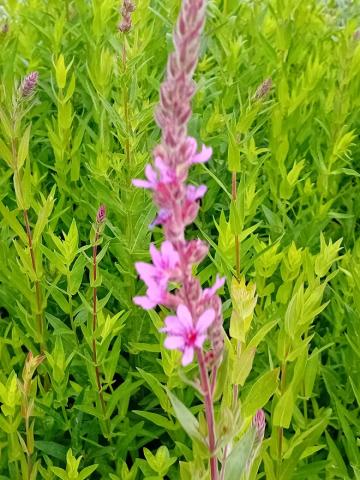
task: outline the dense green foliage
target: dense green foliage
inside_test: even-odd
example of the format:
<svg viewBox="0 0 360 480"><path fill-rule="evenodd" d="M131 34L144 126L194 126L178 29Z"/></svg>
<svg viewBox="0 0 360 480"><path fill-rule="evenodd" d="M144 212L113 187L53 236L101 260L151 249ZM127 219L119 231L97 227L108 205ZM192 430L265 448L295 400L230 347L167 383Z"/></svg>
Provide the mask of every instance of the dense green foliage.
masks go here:
<svg viewBox="0 0 360 480"><path fill-rule="evenodd" d="M0 479L172 479L205 478L202 445L191 441L176 418L171 390L196 415L201 409L195 390L185 382L177 352L164 350L159 329L166 312L144 312L132 304L132 296L144 292L132 264L147 257L149 243L161 239L161 230L147 231L155 211L147 194L132 187L130 179L141 176L160 135L153 118L179 2L138 0L130 33L118 33L119 2L115 0L1 0L0 5L0 443ZM360 244L359 240L360 186L358 167L360 116L360 34L356 31L360 15L360 4L355 1L348 7L311 0L210 0L201 58L195 77L198 85L190 133L215 151L208 166L198 165L191 181L209 186L196 224L189 229L189 236L199 234L211 244L209 259L197 269L203 284L213 281L218 270L228 278L223 290L225 329L232 336L219 377L217 413L224 437L231 430L235 412L231 409L232 385L239 385L242 419L250 419L258 408L265 408L267 420L266 438L251 479L360 479ZM39 71L39 86L28 110L26 105L15 138L23 165L18 171L12 164L12 97L21 79L32 70ZM251 287L236 283L236 235L240 240L240 269L246 280L256 283L257 304L249 331L229 327L246 297L249 304L254 297ZM92 279L92 250L96 212L101 202L107 206L107 219L98 250L99 274L95 284ZM98 298L98 327L95 332L104 406L100 400L92 353L92 300L95 286ZM37 356L43 351L46 358L31 373L28 391L24 386L28 378L23 371L28 350ZM34 272L25 227L24 210L29 213L36 267ZM273 86L266 96L254 95L261 83L271 77ZM188 377L196 376L195 364L185 369ZM26 410L33 400L34 405L26 427ZM237 197L231 190L236 171Z"/></svg>

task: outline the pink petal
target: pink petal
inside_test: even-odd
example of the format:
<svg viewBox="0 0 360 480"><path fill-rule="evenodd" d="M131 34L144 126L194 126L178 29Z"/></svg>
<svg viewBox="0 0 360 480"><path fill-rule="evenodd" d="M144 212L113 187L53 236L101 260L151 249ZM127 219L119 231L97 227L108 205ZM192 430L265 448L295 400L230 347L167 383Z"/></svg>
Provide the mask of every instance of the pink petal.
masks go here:
<svg viewBox="0 0 360 480"><path fill-rule="evenodd" d="M157 176L155 171L151 165L149 164L147 164L145 168L145 174L151 184L156 184L157 180Z"/></svg>
<svg viewBox="0 0 360 480"><path fill-rule="evenodd" d="M184 335L184 327L180 321L179 320L177 316L167 316L165 320L165 327L160 330L168 333L172 335L180 335L180 336Z"/></svg>
<svg viewBox="0 0 360 480"><path fill-rule="evenodd" d="M150 246L150 254L154 265L159 266L161 263L161 255L153 243L151 243Z"/></svg>
<svg viewBox="0 0 360 480"><path fill-rule="evenodd" d="M195 346L198 348L202 348L203 344L205 341L207 337L205 336L207 335L198 335L195 342Z"/></svg>
<svg viewBox="0 0 360 480"><path fill-rule="evenodd" d="M187 143L187 147L189 150L189 152L193 158L194 154L195 155L197 148L197 143L196 139L192 137L188 137L186 141Z"/></svg>
<svg viewBox="0 0 360 480"><path fill-rule="evenodd" d="M137 305L141 307L146 310L149 310L155 307L156 305L157 304L146 296L138 296L133 298L133 302Z"/></svg>
<svg viewBox="0 0 360 480"><path fill-rule="evenodd" d="M135 267L139 275L142 279L144 282L151 281L154 276L155 272L155 269L153 265L143 262L135 262Z"/></svg>
<svg viewBox="0 0 360 480"><path fill-rule="evenodd" d="M147 284L148 286L147 295L149 298L157 303L161 303L163 300L166 293L167 292L163 290L165 289L160 286L162 285L154 282L155 281L151 281Z"/></svg>
<svg viewBox="0 0 360 480"><path fill-rule="evenodd" d="M168 336L165 340L164 342L164 346L168 349L172 350L173 349L182 349L184 346L184 339L180 336Z"/></svg>
<svg viewBox="0 0 360 480"><path fill-rule="evenodd" d="M132 183L135 187L148 189L152 189L153 187L153 185L148 181L140 179L134 179L133 178Z"/></svg>
<svg viewBox="0 0 360 480"><path fill-rule="evenodd" d="M203 293L203 297L208 298L210 298L215 295L216 291L221 288L224 284L226 279L225 277L221 277L217 276L214 285L210 288L205 289Z"/></svg>
<svg viewBox="0 0 360 480"><path fill-rule="evenodd" d="M184 350L182 360L182 365L185 366L191 363L193 359L194 355L194 349L191 347L186 347Z"/></svg>
<svg viewBox="0 0 360 480"><path fill-rule="evenodd" d="M214 309L210 308L205 311L199 318L196 324L196 329L199 333L203 334L202 333L206 332L209 327L213 322L215 318L215 313Z"/></svg>
<svg viewBox="0 0 360 480"><path fill-rule="evenodd" d="M193 325L193 320L191 314L189 310L185 305L181 304L177 307L177 317L179 321L183 326L185 328L191 328Z"/></svg>
<svg viewBox="0 0 360 480"><path fill-rule="evenodd" d="M170 268L174 268L174 267L179 260L179 256L175 249L174 248L173 244L169 241L164 241L161 247L161 253L164 261L165 259L166 263L168 263Z"/></svg>
<svg viewBox="0 0 360 480"><path fill-rule="evenodd" d="M194 185L188 185L186 195L188 200L192 202L200 199L204 196L208 188L204 185L200 185L199 187L192 186Z"/></svg>
<svg viewBox="0 0 360 480"><path fill-rule="evenodd" d="M204 163L206 162L211 158L212 154L212 149L211 147L207 147L204 145L203 144L201 152L193 156L192 161L192 163Z"/></svg>
<svg viewBox="0 0 360 480"><path fill-rule="evenodd" d="M156 225L163 224L167 221L171 214L169 211L169 210L164 209L160 209L158 214L156 218L154 220L149 226L150 229L153 229Z"/></svg>
<svg viewBox="0 0 360 480"><path fill-rule="evenodd" d="M166 165L164 161L160 157L156 157L155 160L155 165L159 172L161 176L161 181L165 182L166 183L172 180L172 179L175 175L175 171L174 171Z"/></svg>

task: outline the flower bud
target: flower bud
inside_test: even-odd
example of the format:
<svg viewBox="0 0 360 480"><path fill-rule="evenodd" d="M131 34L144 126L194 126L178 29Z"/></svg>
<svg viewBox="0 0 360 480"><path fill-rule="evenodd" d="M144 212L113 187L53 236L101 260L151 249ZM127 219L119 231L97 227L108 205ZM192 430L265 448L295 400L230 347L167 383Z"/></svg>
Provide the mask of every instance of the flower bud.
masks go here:
<svg viewBox="0 0 360 480"><path fill-rule="evenodd" d="M272 79L268 78L263 81L259 86L256 91L253 97L253 100L261 100L265 98L267 96L271 89L273 85Z"/></svg>
<svg viewBox="0 0 360 480"><path fill-rule="evenodd" d="M261 442L263 440L265 431L266 423L265 414L263 410L259 409L256 413L252 420L252 425L256 431L256 435L257 441Z"/></svg>
<svg viewBox="0 0 360 480"><path fill-rule="evenodd" d="M118 28L120 32L124 33L128 32L131 28L132 24L131 13L134 12L135 8L136 8L134 4L129 0L124 0L123 5L120 11L122 16L122 21L119 23Z"/></svg>
<svg viewBox="0 0 360 480"><path fill-rule="evenodd" d="M28 98L32 96L35 92L38 82L39 75L37 71L34 71L27 75L23 80L20 87L20 94L21 98Z"/></svg>
<svg viewBox="0 0 360 480"><path fill-rule="evenodd" d="M100 205L98 210L97 212L96 219L96 223L99 225L103 224L106 220L106 208L104 204Z"/></svg>

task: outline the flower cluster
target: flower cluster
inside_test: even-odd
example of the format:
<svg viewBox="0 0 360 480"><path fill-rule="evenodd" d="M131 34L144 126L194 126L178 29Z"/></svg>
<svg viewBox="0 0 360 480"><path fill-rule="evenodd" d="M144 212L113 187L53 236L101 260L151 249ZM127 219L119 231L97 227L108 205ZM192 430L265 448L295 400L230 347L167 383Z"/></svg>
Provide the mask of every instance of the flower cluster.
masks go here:
<svg viewBox="0 0 360 480"><path fill-rule="evenodd" d="M192 273L194 264L201 262L208 253L208 246L200 240L185 240L185 228L194 221L198 213L200 202L207 190L205 185L195 186L187 183L189 169L192 165L208 161L212 154L212 149L204 146L198 151L197 141L188 135L187 130L188 122L191 116L191 101L195 91L195 85L192 77L198 61L200 38L205 19L206 0L184 0L179 16L174 36L175 48L168 61L166 78L161 87L159 104L156 114L156 120L162 132L161 142L153 152L154 164L145 166L146 180L132 180L135 186L151 190L158 214L152 225L162 225L166 237L159 250L152 244L150 248L152 264L140 262L135 265L138 273L147 286L146 295L135 297L134 302L145 309L151 309L160 304L177 311L175 316L166 317L164 331L168 335L164 345L170 349L179 349L183 354L182 362L184 366L192 361L195 352L201 350L206 339L210 339L212 345L211 356L212 362L220 359L223 347L221 301L215 292L224 285L224 279L218 278L212 288L202 289L199 281Z"/></svg>

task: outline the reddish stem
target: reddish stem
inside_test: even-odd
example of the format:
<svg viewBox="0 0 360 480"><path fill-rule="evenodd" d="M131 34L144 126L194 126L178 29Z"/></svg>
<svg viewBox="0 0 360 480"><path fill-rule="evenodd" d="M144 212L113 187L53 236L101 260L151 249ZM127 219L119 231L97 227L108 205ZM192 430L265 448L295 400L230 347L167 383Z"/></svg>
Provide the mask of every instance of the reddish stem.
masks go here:
<svg viewBox="0 0 360 480"><path fill-rule="evenodd" d="M205 416L207 421L209 441L210 464L211 480L218 480L218 473L217 458L215 452L216 444L215 423L213 401L213 393L215 388L216 376L216 372L211 383L210 381L203 353L201 349L197 349L197 353L199 366L201 387L204 397ZM183 243L180 241L177 246L177 250L180 258L180 264L181 268L184 273L183 284L187 306L192 315L195 319L193 302L191 300L191 285L189 281L188 268L185 258L183 248Z"/></svg>
<svg viewBox="0 0 360 480"><path fill-rule="evenodd" d="M215 452L216 444L215 427L215 423L213 403L213 399L212 388L209 381L208 373L206 368L204 356L202 351L198 348L197 353L199 365L201 386L204 394L204 399L205 413L208 429L209 444L210 458L210 462L211 480L218 480L218 471L217 458Z"/></svg>

